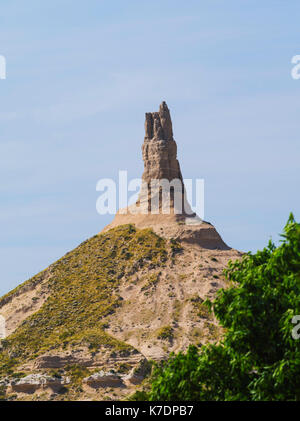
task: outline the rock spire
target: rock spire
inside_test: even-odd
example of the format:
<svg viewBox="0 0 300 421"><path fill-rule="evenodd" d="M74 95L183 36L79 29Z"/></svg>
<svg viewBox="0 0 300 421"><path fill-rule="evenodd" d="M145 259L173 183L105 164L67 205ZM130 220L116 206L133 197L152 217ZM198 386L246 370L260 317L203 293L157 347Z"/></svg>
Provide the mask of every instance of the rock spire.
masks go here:
<svg viewBox="0 0 300 421"><path fill-rule="evenodd" d="M164 214L168 213L178 215L178 218L194 215L186 199L186 195L182 176L179 163L177 159L177 145L173 137L172 123L170 113L166 102L162 102L158 112L145 113L145 135L144 142L142 146L142 152L144 163L144 172L142 176L142 186L137 204L139 207L139 212L142 213L146 211L152 213ZM165 190L163 182L167 182Z"/></svg>
<svg viewBox="0 0 300 421"><path fill-rule="evenodd" d="M174 179L182 179L179 163L177 159L177 145L173 137L172 123L169 110L166 103L162 102L159 108L159 112L145 113L145 137L142 149L144 164L144 172L142 177L144 181L149 182L154 179L166 179L170 181Z"/></svg>
<svg viewBox="0 0 300 421"><path fill-rule="evenodd" d="M144 165L141 188L137 202L133 205L120 209L112 222L103 231L124 224L133 224L138 228L152 228L158 235L162 235L166 238L171 238L188 243L192 243L204 248L225 250L229 249L212 225L204 221L193 212L188 202L184 182L177 157L177 145L174 139L171 117L167 104L163 101L160 106L158 112L146 112L145 117L145 135L142 150Z"/></svg>

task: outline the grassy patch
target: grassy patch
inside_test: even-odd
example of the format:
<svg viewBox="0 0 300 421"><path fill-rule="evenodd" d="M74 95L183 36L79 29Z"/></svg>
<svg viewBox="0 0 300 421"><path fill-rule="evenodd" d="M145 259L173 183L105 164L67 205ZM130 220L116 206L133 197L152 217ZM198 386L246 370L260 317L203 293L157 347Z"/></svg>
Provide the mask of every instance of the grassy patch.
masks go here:
<svg viewBox="0 0 300 421"><path fill-rule="evenodd" d="M146 283L141 289L141 291L146 291L156 286L159 281L159 274L154 274L150 276L150 277Z"/></svg>
<svg viewBox="0 0 300 421"><path fill-rule="evenodd" d="M71 384L76 385L80 385L82 384L82 380L87 377L91 374L90 370L89 370L85 367L84 367L77 364L73 365L70 365L65 368L66 375L70 376Z"/></svg>
<svg viewBox="0 0 300 421"><path fill-rule="evenodd" d="M8 372L12 370L17 361L22 362L54 349L63 349L81 344L87 345L92 352L103 346L120 350L128 350L133 348L126 344L113 338L104 331L105 318L116 311L122 304L122 299L118 294L118 288L123 277L142 268L159 266L167 260L166 242L150 229L136 230L133 225L123 225L93 237L80 245L51 266L51 276L48 282L50 294L47 300L39 310L24 321L14 333L3 342L3 350L0 354L0 371Z"/></svg>
<svg viewBox="0 0 300 421"><path fill-rule="evenodd" d="M222 332L221 328L214 324L213 323L205 322L204 326L208 329L208 338L211 342L212 341L216 342L220 340L222 333Z"/></svg>
<svg viewBox="0 0 300 421"><path fill-rule="evenodd" d="M158 339L167 340L165 339L169 340L173 339L174 335L174 332L172 327L170 326L165 326L161 328L160 328L157 333L157 337Z"/></svg>
<svg viewBox="0 0 300 421"><path fill-rule="evenodd" d="M209 319L213 318L212 317L211 313L208 307L200 296L196 295L192 296L190 299L191 303L192 302L194 310L199 318Z"/></svg>
<svg viewBox="0 0 300 421"><path fill-rule="evenodd" d="M176 240L172 238L170 240L170 245L172 256L173 257L177 254L182 252L183 250L183 248L180 243Z"/></svg>

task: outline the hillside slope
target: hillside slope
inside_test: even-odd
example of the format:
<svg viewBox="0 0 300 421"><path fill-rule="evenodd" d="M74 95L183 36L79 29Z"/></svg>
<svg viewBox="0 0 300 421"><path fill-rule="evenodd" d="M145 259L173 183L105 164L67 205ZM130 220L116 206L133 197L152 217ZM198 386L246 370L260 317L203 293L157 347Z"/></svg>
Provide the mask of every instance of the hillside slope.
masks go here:
<svg viewBox="0 0 300 421"><path fill-rule="evenodd" d="M40 273L0 299L0 314L5 318L7 336L0 344L0 398L24 400L63 400L120 399L130 395L149 373L151 361L167 358L171 351L185 350L189 344L200 345L209 341L218 341L222 335L222 331L203 303L206 298L213 298L218 289L227 286L222 273L228 261L239 259L241 253L227 246L213 225L204 221L192 212L187 200L186 191L177 156L177 145L174 139L170 112L164 101L157 112L146 114L144 143L142 147L144 163L143 183L136 204L119 211L112 222L102 232L88 240ZM158 184L158 190L153 187L152 180L167 182L170 188L165 190ZM169 203L169 213L164 213Z"/></svg>
<svg viewBox="0 0 300 421"><path fill-rule="evenodd" d="M86 241L45 270L2 298L0 302L0 314L6 315L10 335L3 341L0 357L2 384L8 394L20 399L50 399L106 399L129 394L140 380L134 377L132 369L145 366L145 360L165 358L171 350L185 349L189 343L203 343L209 340L217 340L220 334L218 326L202 305L202 299L213 295L218 288L226 285L221 271L229 258L237 258L239 253L232 250L210 251L197 246L184 245L172 239L168 240L157 235L150 229L137 229L132 225L123 225L97 235ZM102 370L106 373L113 370L118 378L113 381L107 376L90 386L86 383L88 378ZM23 379L32 374L42 376L32 385L22 384ZM55 387L51 389L51 381L43 380L43 376L60 378L62 382L54 382Z"/></svg>

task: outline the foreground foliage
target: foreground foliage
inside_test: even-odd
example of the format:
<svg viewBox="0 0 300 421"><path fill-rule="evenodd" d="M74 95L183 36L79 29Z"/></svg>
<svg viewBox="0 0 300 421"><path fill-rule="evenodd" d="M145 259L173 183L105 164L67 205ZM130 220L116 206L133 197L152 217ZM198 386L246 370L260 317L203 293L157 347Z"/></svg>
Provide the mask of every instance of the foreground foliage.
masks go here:
<svg viewBox="0 0 300 421"><path fill-rule="evenodd" d="M140 393L137 398L142 397L151 400L300 400L300 339L296 340L292 336L292 329L296 327L292 322L293 316L300 314L300 227L291 215L284 229L282 244L278 248L270 241L267 247L255 254L248 253L241 261L231 262L225 272L232 285L228 288L220 290L214 302L208 304L225 330L224 340L219 344L207 345L199 349L192 345L185 354L172 355L168 361L154 371L152 381L151 392L147 395Z"/></svg>

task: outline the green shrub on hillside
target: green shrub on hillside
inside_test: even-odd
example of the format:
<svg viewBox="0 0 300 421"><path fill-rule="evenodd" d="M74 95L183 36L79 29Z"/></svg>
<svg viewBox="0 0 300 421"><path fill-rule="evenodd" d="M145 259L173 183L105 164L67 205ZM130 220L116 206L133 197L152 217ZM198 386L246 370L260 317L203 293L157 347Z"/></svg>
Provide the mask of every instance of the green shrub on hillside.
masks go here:
<svg viewBox="0 0 300 421"><path fill-rule="evenodd" d="M293 316L300 315L300 226L291 215L284 230L282 245L276 248L270 241L266 248L254 254L249 253L240 261L230 263L225 273L231 284L230 288L220 290L211 306L225 333L224 339L219 345L213 344L205 346L199 349L193 346L189 348L186 354L171 355L170 359L155 370L152 380L152 389L146 398L153 400L300 400L300 340L293 339L291 330L295 327L292 323Z"/></svg>

